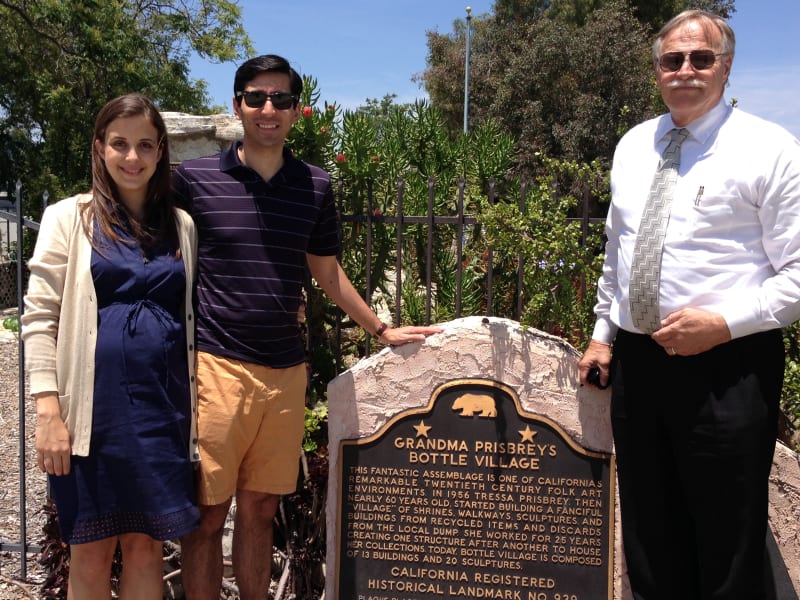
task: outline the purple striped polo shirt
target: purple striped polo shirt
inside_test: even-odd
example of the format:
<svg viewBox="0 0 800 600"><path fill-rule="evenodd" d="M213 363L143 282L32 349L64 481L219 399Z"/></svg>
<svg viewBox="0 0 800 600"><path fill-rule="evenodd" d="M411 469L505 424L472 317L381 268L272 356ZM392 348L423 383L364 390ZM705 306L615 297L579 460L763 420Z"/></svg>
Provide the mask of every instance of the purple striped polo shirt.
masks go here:
<svg viewBox="0 0 800 600"><path fill-rule="evenodd" d="M282 369L302 363L306 357L297 317L306 275L306 253L329 256L339 252L338 222L329 175L323 170L294 158L288 149L284 149L284 166L269 182L239 160L236 141L229 150L216 155L186 161L176 168L172 181L177 203L192 214L198 231L198 275L196 284L197 346L199 350L226 357Z"/></svg>

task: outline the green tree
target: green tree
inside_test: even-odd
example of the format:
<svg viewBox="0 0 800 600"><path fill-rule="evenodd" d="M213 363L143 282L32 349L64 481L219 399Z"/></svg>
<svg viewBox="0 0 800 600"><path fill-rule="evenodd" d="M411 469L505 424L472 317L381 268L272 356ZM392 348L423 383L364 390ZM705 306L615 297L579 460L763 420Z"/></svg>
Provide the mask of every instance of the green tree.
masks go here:
<svg viewBox="0 0 800 600"><path fill-rule="evenodd" d="M227 0L167 0L163 2L108 0L0 0L0 136L15 138L14 174L4 176L26 180L28 198L40 195L45 184L54 198L89 187L90 141L94 118L101 106L115 95L135 91L150 96L162 110L179 110L198 113L207 111L206 82L189 78L188 61L190 52L219 61L231 60L251 51L251 42L240 23L241 11L236 4ZM35 205L30 214L39 215Z"/></svg>
<svg viewBox="0 0 800 600"><path fill-rule="evenodd" d="M690 8L701 9L717 14L728 20L735 11L735 0L631 0L635 13L642 23L647 24L653 33L657 32L670 18L682 11Z"/></svg>
<svg viewBox="0 0 800 600"><path fill-rule="evenodd" d="M536 152L571 160L590 161L596 158L609 162L621 131L655 112L651 65L647 47L647 32L623 1L614 0L591 12L584 26L539 15L531 19L506 22L490 18L479 19L475 26L475 40L471 64L470 113L472 122L480 122L489 117L496 118L517 141L517 159L522 170L529 173L536 166ZM441 109L452 128L462 118L463 104L452 99L463 96L464 64L462 46L458 38L429 33L429 67L425 74L425 82L433 104Z"/></svg>
<svg viewBox="0 0 800 600"><path fill-rule="evenodd" d="M619 136L636 123L665 110L654 85L650 48L653 30L689 3L678 0L669 2L610 0L497 0L494 14L473 17L470 65L470 121L477 124L488 117L496 118L517 141L518 163L525 173L536 167L536 152L559 158L588 162L597 158L608 164ZM434 106L442 112L449 128L456 132L463 122L463 113L466 21L455 21L453 34L428 33L428 68L421 76ZM733 12L733 0L707 0L704 7L727 16Z"/></svg>
<svg viewBox="0 0 800 600"><path fill-rule="evenodd" d="M383 98L379 100L376 98L367 98L365 104L357 109L356 112L368 115L377 118L382 118L387 116L392 108L395 104L394 101L398 95L395 94L385 94Z"/></svg>
<svg viewBox="0 0 800 600"><path fill-rule="evenodd" d="M498 20L508 24L517 21L529 21L542 15L581 26L586 22L589 14L606 4L608 0L497 0L494 5L494 12ZM652 31L656 31L673 16L688 8L696 8L706 10L728 19L735 11L734 0L630 0L630 4L639 20Z"/></svg>

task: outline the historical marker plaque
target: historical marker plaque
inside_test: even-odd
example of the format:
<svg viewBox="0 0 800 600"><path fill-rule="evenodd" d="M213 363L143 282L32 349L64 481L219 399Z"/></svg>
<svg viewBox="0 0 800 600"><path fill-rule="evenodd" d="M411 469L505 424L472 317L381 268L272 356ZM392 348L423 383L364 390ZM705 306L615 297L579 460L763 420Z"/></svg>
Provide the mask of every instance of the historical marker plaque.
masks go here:
<svg viewBox="0 0 800 600"><path fill-rule="evenodd" d="M427 408L406 410L392 418L379 432L367 438L340 442L337 585L337 600L439 600L451 598L529 600L611 600L613 596L614 484L612 455L581 449L554 420L523 412L514 391L501 383L480 379L451 381L436 390Z"/></svg>

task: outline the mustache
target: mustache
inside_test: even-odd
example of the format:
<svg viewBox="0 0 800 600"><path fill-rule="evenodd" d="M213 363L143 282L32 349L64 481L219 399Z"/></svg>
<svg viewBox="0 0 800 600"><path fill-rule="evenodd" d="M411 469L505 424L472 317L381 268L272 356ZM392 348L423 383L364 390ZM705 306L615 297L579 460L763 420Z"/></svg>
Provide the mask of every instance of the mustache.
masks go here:
<svg viewBox="0 0 800 600"><path fill-rule="evenodd" d="M667 83L667 88L684 87L689 87L704 88L708 86L707 82L694 78L693 79L683 80L675 79Z"/></svg>

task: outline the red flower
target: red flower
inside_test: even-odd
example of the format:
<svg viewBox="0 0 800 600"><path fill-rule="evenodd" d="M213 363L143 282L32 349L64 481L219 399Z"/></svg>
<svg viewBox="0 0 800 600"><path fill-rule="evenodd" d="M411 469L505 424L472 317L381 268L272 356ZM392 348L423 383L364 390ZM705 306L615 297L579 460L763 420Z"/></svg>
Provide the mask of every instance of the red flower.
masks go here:
<svg viewBox="0 0 800 600"><path fill-rule="evenodd" d="M319 132L319 133L323 135L328 133L329 129L328 127L323 125L323 126L320 127Z"/></svg>
<svg viewBox="0 0 800 600"><path fill-rule="evenodd" d="M379 208L377 208L373 210L373 216L378 217L382 216L383 214L381 209Z"/></svg>
<svg viewBox="0 0 800 600"><path fill-rule="evenodd" d="M308 106L304 106L302 109L302 113L303 117L308 118L309 118L313 115L313 111L312 107Z"/></svg>
<svg viewBox="0 0 800 600"><path fill-rule="evenodd" d="M335 104L329 104L331 105L327 105L326 108L329 112L331 112L335 111Z"/></svg>
<svg viewBox="0 0 800 600"><path fill-rule="evenodd" d="M346 155L342 153L338 153L335 158L335 162L338 163L342 163L346 162Z"/></svg>

